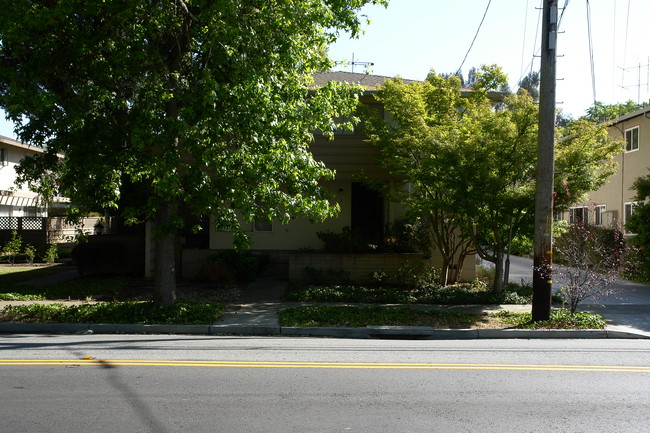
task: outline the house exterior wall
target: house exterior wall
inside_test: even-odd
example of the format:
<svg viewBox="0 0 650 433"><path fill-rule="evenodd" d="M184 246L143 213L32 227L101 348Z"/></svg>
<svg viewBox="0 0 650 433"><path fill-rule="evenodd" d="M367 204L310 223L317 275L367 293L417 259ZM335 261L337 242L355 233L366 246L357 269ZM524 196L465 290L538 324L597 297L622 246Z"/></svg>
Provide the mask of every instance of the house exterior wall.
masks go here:
<svg viewBox="0 0 650 433"><path fill-rule="evenodd" d="M608 179L607 183L599 189L588 194L588 199L576 207L587 207L587 223L609 227L618 223L625 225L625 205L634 202L635 191L631 186L637 178L650 174L650 110L647 108L621 117L609 127L609 134L614 139L625 141L626 132L638 128L638 148L633 150L627 150L615 156L614 160L619 165L616 173ZM563 218L570 222L570 211L564 213ZM603 212L599 222L596 215L598 211Z"/></svg>
<svg viewBox="0 0 650 433"><path fill-rule="evenodd" d="M43 216L43 212L38 206L38 195L28 190L26 186L17 187L15 184L16 174L16 167L25 156L34 154L38 152L35 148L31 149L21 143L4 137L0 137L0 216L11 216L15 217L32 216Z"/></svg>

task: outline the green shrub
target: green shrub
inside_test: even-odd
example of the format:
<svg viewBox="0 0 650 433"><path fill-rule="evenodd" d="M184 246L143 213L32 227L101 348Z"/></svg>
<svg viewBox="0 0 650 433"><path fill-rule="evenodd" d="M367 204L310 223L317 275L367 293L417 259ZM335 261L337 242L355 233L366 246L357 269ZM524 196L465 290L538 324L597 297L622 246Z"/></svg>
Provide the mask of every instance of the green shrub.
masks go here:
<svg viewBox="0 0 650 433"><path fill-rule="evenodd" d="M211 324L220 318L225 309L224 305L205 302L178 302L171 306L157 306L150 302L102 302L94 304L89 304L66 306L62 304L34 304L5 307L1 313L5 320L18 322L51 323L99 323L132 324Z"/></svg>
<svg viewBox="0 0 650 433"><path fill-rule="evenodd" d="M259 270L260 260L258 256L248 252L240 252L233 250L224 250L213 253L209 256L206 263L201 270L200 278L206 280L220 284L229 284L237 282L244 283L252 281L256 279Z"/></svg>
<svg viewBox="0 0 650 433"><path fill-rule="evenodd" d="M507 311L501 311L490 315L500 318L514 327L520 329L604 329L606 325L606 321L604 317L597 314L582 312L573 313L566 309L552 310L550 320L533 322L531 313L515 313Z"/></svg>
<svg viewBox="0 0 650 433"><path fill-rule="evenodd" d="M56 244L50 244L46 250L43 258L45 262L51 264L53 263L57 260L58 256L58 248Z"/></svg>
<svg viewBox="0 0 650 433"><path fill-rule="evenodd" d="M373 252L373 248L365 241L363 236L360 232L353 231L348 227L344 227L341 233L336 233L329 231L321 232L317 232L317 236L324 244L323 250L328 253L366 253Z"/></svg>
<svg viewBox="0 0 650 433"><path fill-rule="evenodd" d="M420 289L432 287L437 287L440 283L440 275L437 269L421 261L410 261L403 264L396 269L385 271L380 271L373 273L372 277L375 283L379 285L399 287L415 289Z"/></svg>
<svg viewBox="0 0 650 433"><path fill-rule="evenodd" d="M2 249L2 252L7 259L10 264L13 265L17 256L20 252L22 244L22 240L21 236L16 231L12 231L12 236L10 240L6 242Z"/></svg>
<svg viewBox="0 0 650 433"><path fill-rule="evenodd" d="M24 253L26 260L30 265L33 264L36 254L36 248L30 244L26 244L24 248Z"/></svg>

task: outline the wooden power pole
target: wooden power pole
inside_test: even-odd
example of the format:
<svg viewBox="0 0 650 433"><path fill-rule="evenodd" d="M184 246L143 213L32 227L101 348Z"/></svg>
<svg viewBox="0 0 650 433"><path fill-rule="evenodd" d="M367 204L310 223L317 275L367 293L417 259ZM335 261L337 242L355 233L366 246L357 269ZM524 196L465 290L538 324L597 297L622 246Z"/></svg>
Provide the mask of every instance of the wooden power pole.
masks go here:
<svg viewBox="0 0 650 433"><path fill-rule="evenodd" d="M536 182L533 282L532 321L548 320L550 316L552 291L552 235L553 213L554 138L555 130L556 51L558 17L557 0L544 0L543 15L540 79L538 150Z"/></svg>

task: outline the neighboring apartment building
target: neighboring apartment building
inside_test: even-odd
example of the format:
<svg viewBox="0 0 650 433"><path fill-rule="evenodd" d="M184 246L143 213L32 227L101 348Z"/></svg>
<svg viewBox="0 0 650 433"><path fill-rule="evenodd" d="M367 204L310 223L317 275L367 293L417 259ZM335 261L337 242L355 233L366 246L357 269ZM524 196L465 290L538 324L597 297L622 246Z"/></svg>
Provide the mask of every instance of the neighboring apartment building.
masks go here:
<svg viewBox="0 0 650 433"><path fill-rule="evenodd" d="M28 189L26 185L19 187L15 185L16 175L16 167L25 156L31 155L42 152L40 148L33 147L0 135L0 217L36 217L47 216L47 209L44 208L38 195Z"/></svg>
<svg viewBox="0 0 650 433"><path fill-rule="evenodd" d="M610 178L605 185L598 190L590 193L587 201L571 208L561 216L570 223L582 222L607 227L617 223L624 226L638 204L635 200L636 191L631 186L637 178L650 174L650 106L620 117L613 122L609 129L609 133L612 138L625 141L625 148L624 152L615 156L615 160L618 164L618 172Z"/></svg>

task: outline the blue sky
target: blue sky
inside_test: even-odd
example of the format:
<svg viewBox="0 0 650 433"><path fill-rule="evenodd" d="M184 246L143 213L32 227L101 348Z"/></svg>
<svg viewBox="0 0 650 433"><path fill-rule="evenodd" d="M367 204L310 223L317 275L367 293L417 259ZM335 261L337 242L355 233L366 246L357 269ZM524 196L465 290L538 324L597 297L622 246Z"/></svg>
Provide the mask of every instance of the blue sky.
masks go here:
<svg viewBox="0 0 650 433"><path fill-rule="evenodd" d="M622 102L630 99L648 101L649 57L647 23L650 18L650 0L570 0L563 14L558 40L557 95L558 107L578 118L594 101L587 20L589 4L593 52L596 99L608 103ZM387 9L375 6L365 8L364 12L371 21L364 34L356 41L343 36L330 50L330 56L336 60L351 60L353 53L356 60L375 63L370 70L374 74L424 80L430 68L440 72L455 72L460 66L476 33L489 1L485 0L392 0ZM515 90L521 76L530 71L532 60L534 69L539 69L539 59L532 56L539 53L541 30L541 0L492 0L481 29L462 69L465 75L470 67L485 64L498 64L509 75L511 87ZM558 0L558 6L563 7L567 0ZM355 72L362 72L364 67L355 67ZM624 73L623 68L637 68ZM638 64L642 65L639 78Z"/></svg>
<svg viewBox="0 0 650 433"><path fill-rule="evenodd" d="M392 0L387 8L372 5L362 10L371 21L360 38L352 41L344 34L328 51L334 60L352 60L374 62L369 72L380 75L397 76L413 79L424 79L431 68L441 72L454 72L460 67L489 3L485 20L461 70L466 74L470 67L485 64L499 64L509 76L511 87L515 89L521 76L533 69L539 69L539 59L533 56L539 53L541 26L539 17L542 0ZM558 108L578 118L593 103L595 86L595 99L607 103L623 102L629 99L647 101L650 96L650 71L648 67L650 52L647 41L647 23L650 18L650 0L557 0L560 7L568 3L563 16L558 40L557 93ZM0 118L0 135L13 137L13 126ZM588 26L588 11L590 11L591 35L591 52ZM590 52L594 54L593 79ZM357 65L354 72L363 72L363 67ZM351 70L340 65L336 70Z"/></svg>

